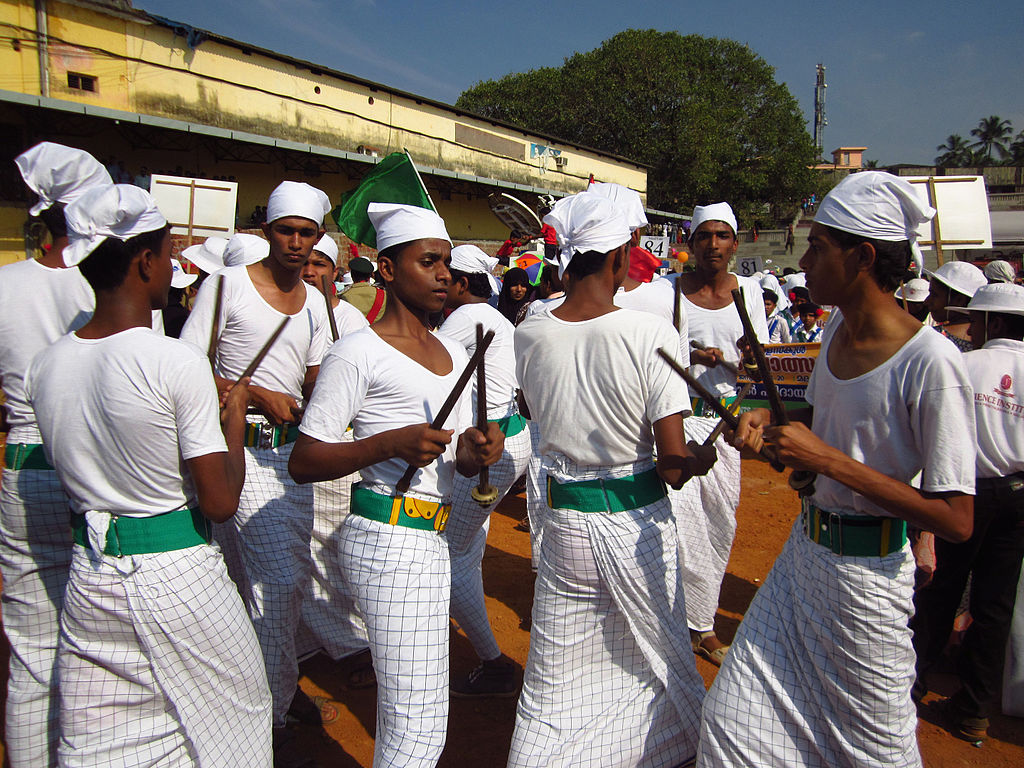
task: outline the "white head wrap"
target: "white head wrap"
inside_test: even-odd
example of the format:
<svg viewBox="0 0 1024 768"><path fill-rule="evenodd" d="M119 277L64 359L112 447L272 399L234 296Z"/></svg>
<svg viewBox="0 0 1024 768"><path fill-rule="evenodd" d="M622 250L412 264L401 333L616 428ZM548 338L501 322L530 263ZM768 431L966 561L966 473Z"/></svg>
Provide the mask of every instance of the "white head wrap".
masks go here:
<svg viewBox="0 0 1024 768"><path fill-rule="evenodd" d="M705 206L696 206L691 220L690 237L692 238L701 224L707 221L720 221L726 223L732 228L734 235L738 232L737 220L729 202L720 202Z"/></svg>
<svg viewBox="0 0 1024 768"><path fill-rule="evenodd" d="M211 236L206 239L204 243L188 247L181 252L181 256L189 261L198 268L208 274L212 274L224 267L224 250L229 240L221 237Z"/></svg>
<svg viewBox="0 0 1024 768"><path fill-rule="evenodd" d="M242 265L246 266L261 261L269 256L270 246L268 241L256 235L244 233L236 233L227 242L224 252L224 266L229 267Z"/></svg>
<svg viewBox="0 0 1024 768"><path fill-rule="evenodd" d="M452 243L442 218L432 210L415 206L399 204L374 202L369 204L367 214L376 232L376 241L378 252L393 246L417 240L435 238Z"/></svg>
<svg viewBox="0 0 1024 768"><path fill-rule="evenodd" d="M16 157L15 162L27 186L39 196L39 200L30 210L30 215L35 216L55 203L70 204L92 187L113 185L113 181L104 167L91 155L83 150L49 142L42 142Z"/></svg>
<svg viewBox="0 0 1024 768"><path fill-rule="evenodd" d="M331 236L325 233L322 237L312 249L322 254L332 262L336 266L338 262L339 249L337 244Z"/></svg>
<svg viewBox="0 0 1024 768"><path fill-rule="evenodd" d="M330 200L325 192L306 183L290 181L283 181L274 190L268 199L266 221L271 223L281 218L292 216L302 217L313 221L320 227L326 215L331 209Z"/></svg>
<svg viewBox="0 0 1024 768"><path fill-rule="evenodd" d="M947 307L948 311L963 312L980 311L1019 315L1024 315L1024 286L1019 286L1012 283L1004 283L1000 282L981 286L971 299L967 307Z"/></svg>
<svg viewBox="0 0 1024 768"><path fill-rule="evenodd" d="M593 183L585 190L584 194L596 194L611 200L619 210L626 222L631 232L649 224L640 195L634 190L616 183Z"/></svg>
<svg viewBox="0 0 1024 768"><path fill-rule="evenodd" d="M628 242L631 236L630 228L618 208L608 198L583 192L558 200L543 221L553 227L557 233L560 249L557 261L559 277L563 276L568 265L576 254L592 251L607 253Z"/></svg>
<svg viewBox="0 0 1024 768"><path fill-rule="evenodd" d="M68 227L69 245L63 250L63 260L67 266L74 266L80 263L109 236L124 242L135 236L160 229L168 224L149 193L134 185L118 184L91 188L66 207L65 214Z"/></svg>
<svg viewBox="0 0 1024 768"><path fill-rule="evenodd" d="M996 282L1013 283L1017 274L1010 263L1004 260L994 260L985 265L983 272L986 278L991 282Z"/></svg>
<svg viewBox="0 0 1024 768"><path fill-rule="evenodd" d="M897 289L894 294L896 298L901 300L905 297L908 302L920 303L925 301L929 293L929 285L928 281L920 278L915 278L905 283L902 289Z"/></svg>
<svg viewBox="0 0 1024 768"><path fill-rule="evenodd" d="M498 259L489 256L477 246L470 244L465 244L452 249L451 256L451 268L459 270L468 274L486 274L493 294L497 294L500 290L499 283L491 271L498 265Z"/></svg>
<svg viewBox="0 0 1024 768"><path fill-rule="evenodd" d="M778 311L783 311L790 306L790 301L788 297L788 293L784 291L776 276L770 273L762 275L760 282L762 290L771 290L779 297L776 306Z"/></svg>
<svg viewBox="0 0 1024 768"><path fill-rule="evenodd" d="M943 264L934 271L925 270L925 274L953 290L969 297L973 297L978 289L988 283L981 269L968 262L956 261L951 261Z"/></svg>
<svg viewBox="0 0 1024 768"><path fill-rule="evenodd" d="M176 259L171 259L172 273L171 287L179 289L184 288L192 284L198 279L198 275L185 272L180 262Z"/></svg>
<svg viewBox="0 0 1024 768"><path fill-rule="evenodd" d="M916 229L919 225L932 219L937 211L920 198L911 183L891 174L877 171L863 171L849 175L827 194L819 205L815 218L816 222L845 232L879 240L895 242L909 240L914 262L921 265L923 259L917 241Z"/></svg>

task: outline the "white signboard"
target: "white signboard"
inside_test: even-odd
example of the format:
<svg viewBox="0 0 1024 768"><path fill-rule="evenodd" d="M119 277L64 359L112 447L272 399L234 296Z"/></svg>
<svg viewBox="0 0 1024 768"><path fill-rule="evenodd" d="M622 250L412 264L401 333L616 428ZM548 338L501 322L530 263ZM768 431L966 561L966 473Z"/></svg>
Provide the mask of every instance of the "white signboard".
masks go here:
<svg viewBox="0 0 1024 768"><path fill-rule="evenodd" d="M737 258L737 267L736 265L737 274L749 277L753 275L757 272L764 272L761 256L753 256L745 257L741 256Z"/></svg>
<svg viewBox="0 0 1024 768"><path fill-rule="evenodd" d="M656 257L663 260L670 258L669 238L665 236L643 236L640 241L639 246L653 254Z"/></svg>
<svg viewBox="0 0 1024 768"><path fill-rule="evenodd" d="M237 189L237 182L189 178L154 174L151 178L150 192L154 197L161 212L172 226L172 234L202 239L211 236L231 237L234 233Z"/></svg>
<svg viewBox="0 0 1024 768"><path fill-rule="evenodd" d="M938 176L934 177L903 177L912 184L922 200L937 209L934 221L918 227L919 246L923 249L934 249L937 233L940 246L944 249L992 249L992 232L984 176Z"/></svg>

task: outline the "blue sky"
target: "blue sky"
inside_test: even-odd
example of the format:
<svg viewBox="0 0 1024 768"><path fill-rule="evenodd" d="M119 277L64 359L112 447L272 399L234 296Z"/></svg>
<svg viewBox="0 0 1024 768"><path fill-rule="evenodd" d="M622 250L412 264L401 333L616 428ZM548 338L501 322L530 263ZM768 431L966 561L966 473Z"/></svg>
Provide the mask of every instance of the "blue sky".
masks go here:
<svg viewBox="0 0 1024 768"><path fill-rule="evenodd" d="M937 147L951 132L968 136L980 118L994 114L1012 120L1015 135L1024 129L1024 13L1019 2L979 0L969 3L917 0L773 3L735 0L701 3L654 0L593 0L589 2L542 2L534 0L413 2L402 0L135 0L136 7L244 41L450 104L474 82L542 66L557 66L573 52L591 50L624 28L650 28L731 38L746 44L769 63L798 100L808 121L812 113L816 62L826 64L828 126L824 131L826 154L839 145L869 147L865 157L885 163L931 163Z"/></svg>

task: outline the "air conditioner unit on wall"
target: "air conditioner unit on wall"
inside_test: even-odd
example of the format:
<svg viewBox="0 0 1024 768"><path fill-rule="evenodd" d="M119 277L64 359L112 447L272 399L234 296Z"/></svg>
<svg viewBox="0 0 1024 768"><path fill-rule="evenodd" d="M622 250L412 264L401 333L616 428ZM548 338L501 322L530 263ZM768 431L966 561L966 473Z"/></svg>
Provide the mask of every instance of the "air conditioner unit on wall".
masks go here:
<svg viewBox="0 0 1024 768"><path fill-rule="evenodd" d="M555 156L555 163L557 168L562 169L566 168L568 158L563 156Z"/></svg>

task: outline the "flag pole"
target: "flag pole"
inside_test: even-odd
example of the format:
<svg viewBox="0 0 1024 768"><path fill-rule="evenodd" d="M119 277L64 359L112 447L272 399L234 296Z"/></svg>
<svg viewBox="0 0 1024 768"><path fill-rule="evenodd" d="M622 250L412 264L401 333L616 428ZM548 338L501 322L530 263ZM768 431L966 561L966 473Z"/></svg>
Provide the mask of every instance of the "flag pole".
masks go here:
<svg viewBox="0 0 1024 768"><path fill-rule="evenodd" d="M418 180L434 211L437 212L437 209L422 179L411 155L407 148L403 147L403 150L409 159Z"/></svg>

